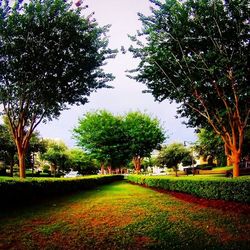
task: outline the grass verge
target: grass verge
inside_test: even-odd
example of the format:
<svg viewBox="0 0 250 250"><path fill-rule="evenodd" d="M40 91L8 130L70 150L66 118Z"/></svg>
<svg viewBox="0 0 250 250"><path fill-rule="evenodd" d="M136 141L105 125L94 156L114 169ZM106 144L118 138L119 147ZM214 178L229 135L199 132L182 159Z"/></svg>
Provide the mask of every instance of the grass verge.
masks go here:
<svg viewBox="0 0 250 250"><path fill-rule="evenodd" d="M44 202L38 206L29 207L10 212L1 213L0 220L0 249L127 249L245 249L249 248L250 229L250 219L248 214L231 211L225 211L207 207L197 204L186 202L169 195L122 181L98 187L93 190L81 192Z"/></svg>

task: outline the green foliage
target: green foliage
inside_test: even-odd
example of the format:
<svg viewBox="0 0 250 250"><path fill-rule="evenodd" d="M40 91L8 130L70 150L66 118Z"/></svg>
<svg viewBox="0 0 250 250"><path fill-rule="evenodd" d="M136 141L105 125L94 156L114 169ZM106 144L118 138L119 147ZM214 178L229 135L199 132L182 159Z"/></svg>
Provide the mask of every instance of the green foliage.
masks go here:
<svg viewBox="0 0 250 250"><path fill-rule="evenodd" d="M11 110L14 115L13 120L15 122L21 112L25 112L27 122L32 122L32 117L43 120L58 117L60 111L66 108L65 104L84 104L88 95L95 89L105 87L105 83L113 78L108 74L104 74L101 67L108 56L113 55L111 50L107 49L107 38L106 33L109 27L99 27L94 20L88 19L81 15L80 9L73 10L70 4L62 0L54 1L45 0L41 1L37 0L33 0L28 3L19 4L14 7L4 7L4 0L0 6L1 17L0 28L1 45L0 49L1 67L1 75L0 102L4 104L5 112ZM21 102L21 106L17 103Z"/></svg>
<svg viewBox="0 0 250 250"><path fill-rule="evenodd" d="M13 139L13 137L11 133L11 129L8 121L5 116L4 118L3 116L3 124L0 124L0 142L1 140L0 149L0 159L4 161L6 165L10 166L10 174L12 177L13 173L13 167L16 162L17 164L17 149ZM33 154L37 152L43 152L45 146L42 139L41 138L39 132L35 131L34 132L31 137L29 143L27 150L26 159L26 163L28 168L32 168L33 166Z"/></svg>
<svg viewBox="0 0 250 250"><path fill-rule="evenodd" d="M146 176L128 175L127 180L141 185L145 185L151 187L161 188L166 190L182 192L188 193L196 196L211 199L218 199L236 201L246 203L250 203L250 179L249 177L234 179L219 177L201 177L203 178L195 177L157 177Z"/></svg>
<svg viewBox="0 0 250 250"><path fill-rule="evenodd" d="M79 125L74 130L74 135L79 145L89 152L95 159L107 165L117 166L119 167L128 163L132 157L140 156L141 158L149 156L153 149L157 148L164 139L164 133L157 119L153 119L146 114L143 114L139 112L131 112L123 117L114 115L104 110L100 110L93 113L88 113L79 121Z"/></svg>
<svg viewBox="0 0 250 250"><path fill-rule="evenodd" d="M142 158L151 156L150 155L154 148L155 149L159 148L161 143L165 140L165 136L162 128L158 119L149 117L149 115L138 112L129 112L124 118L124 125L127 136L129 140L129 150L133 157L137 157L138 156Z"/></svg>
<svg viewBox="0 0 250 250"><path fill-rule="evenodd" d="M249 122L249 95L250 91L249 76L249 34L250 30L249 21L249 5L248 1L233 0L229 1L219 0L189 0L185 1L173 0L160 1L156 0L150 0L155 5L151 9L152 14L148 16L138 14L143 26L137 36L131 37L132 41L136 42L136 46L129 48L135 57L141 59L138 67L130 73L137 73L133 78L147 86L149 92L159 101L167 99L179 103L178 113L182 117L187 117L189 126L195 127L199 126L204 127L208 126L221 136L225 144L227 154L234 163L234 176L238 175L238 164L241 152L244 133Z"/></svg>
<svg viewBox="0 0 250 250"><path fill-rule="evenodd" d="M157 157L157 161L160 166L164 167L173 168L176 170L178 169L178 164L182 162L185 159L190 158L190 152L183 144L179 143L173 143L162 147L162 149L160 151L158 156Z"/></svg>
<svg viewBox="0 0 250 250"><path fill-rule="evenodd" d="M50 162L53 169L54 174L56 173L56 169L58 171L60 167L60 170L65 171L70 170L68 165L67 164L68 157L67 150L68 149L64 142L50 139L49 139L44 140L44 141L46 149L44 153L41 154L41 158Z"/></svg>
<svg viewBox="0 0 250 250"><path fill-rule="evenodd" d="M124 164L129 157L128 146L128 142L123 126L122 118L118 116L115 116L111 113L104 110L100 110L95 112L85 114L83 118L79 120L79 124L74 130L74 136L78 143L78 145L85 149L89 153L91 154L93 158L98 160L101 164L110 165L114 164L115 165Z"/></svg>
<svg viewBox="0 0 250 250"><path fill-rule="evenodd" d="M16 153L16 147L14 143L13 139L7 125L5 124L0 124L0 154L1 160L4 160L6 164L10 165L14 165L14 157Z"/></svg>
<svg viewBox="0 0 250 250"><path fill-rule="evenodd" d="M86 154L82 149L76 148L74 148L67 151L68 156L67 165L69 167L73 170L78 171L78 173L85 175L96 174L98 170L97 168L97 164L96 160L92 159L90 155Z"/></svg>
<svg viewBox="0 0 250 250"><path fill-rule="evenodd" d="M21 178L25 177L25 166L24 159L31 135L40 122L44 122L59 117L61 111L74 104L85 104L91 92L101 88L108 87L107 82L113 79L113 75L104 73L103 69L106 59L114 57L116 52L108 48L107 32L110 26L99 27L94 18L82 16L83 8L73 8L72 3L62 0L53 1L47 0L33 0L26 2L16 0L12 7L8 0L2 0L0 4L0 102L3 108L3 112L8 118L18 151Z"/></svg>
<svg viewBox="0 0 250 250"><path fill-rule="evenodd" d="M218 165L226 165L226 159L224 147L224 144L220 136L216 135L214 131L210 129L200 129L198 133L197 132L198 139L195 143L195 150L201 155L207 158L209 156L215 157L218 161Z"/></svg>
<svg viewBox="0 0 250 250"><path fill-rule="evenodd" d="M219 116L226 127L228 127L228 113L223 102L223 97L233 111L235 107L233 105L235 100L234 96L235 92L239 98L242 118L246 116L249 107L243 103L248 99L247 93L250 91L248 82L249 26L248 20L249 16L248 1L235 1L191 0L185 1L171 0L161 2L152 0L156 7L152 9L152 16L139 15L143 28L138 37L131 37L136 41L142 36L147 37L147 43L137 47L131 47L134 56L141 59L135 79L146 84L149 90L157 100L161 101L168 98L182 104L179 109L181 114L188 117L194 126L202 124L204 117L200 114L205 112L203 104L207 106L207 111L213 121ZM237 85L233 85L228 74L231 70Z"/></svg>
<svg viewBox="0 0 250 250"><path fill-rule="evenodd" d="M10 206L19 203L25 203L29 201L42 199L42 198L59 195L62 195L70 192L82 190L87 190L95 187L99 185L110 183L117 180L122 180L124 176L117 175L113 176L109 175L105 176L96 176L92 176L73 178L29 178L22 181L16 178L0 178L0 187L1 207Z"/></svg>

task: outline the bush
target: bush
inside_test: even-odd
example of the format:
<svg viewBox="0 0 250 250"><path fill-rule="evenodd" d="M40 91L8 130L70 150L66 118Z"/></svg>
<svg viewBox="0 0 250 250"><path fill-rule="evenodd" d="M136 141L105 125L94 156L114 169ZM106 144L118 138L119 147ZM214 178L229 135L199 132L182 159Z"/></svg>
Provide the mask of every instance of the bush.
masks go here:
<svg viewBox="0 0 250 250"><path fill-rule="evenodd" d="M107 184L113 182L117 180L122 180L124 177L120 175L97 176L92 176L73 178L72 179L66 178L29 178L22 180L18 178L4 177L0 178L0 187L1 207L9 206L13 204L28 203L34 200L39 200L40 198L44 198L61 195L72 192L80 190L86 190L97 187L98 185Z"/></svg>
<svg viewBox="0 0 250 250"><path fill-rule="evenodd" d="M225 200L236 201L246 203L250 203L250 177L243 177L231 179L227 178L217 177L190 177L161 177L145 176L129 175L127 178L128 181L136 183L141 185L145 185L149 187L154 187L172 191L184 192L190 194L200 197L211 199L220 199Z"/></svg>

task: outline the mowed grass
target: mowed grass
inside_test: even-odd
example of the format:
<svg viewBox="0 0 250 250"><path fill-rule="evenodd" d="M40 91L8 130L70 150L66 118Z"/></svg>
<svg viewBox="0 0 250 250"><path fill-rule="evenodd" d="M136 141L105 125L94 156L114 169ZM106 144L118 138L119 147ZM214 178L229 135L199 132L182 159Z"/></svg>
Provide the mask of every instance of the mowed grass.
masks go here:
<svg viewBox="0 0 250 250"><path fill-rule="evenodd" d="M197 204L184 202L170 195L139 186L130 184L125 181L102 186L94 190L81 192L56 199L44 201L41 204L17 209L13 211L1 212L0 221L0 249L128 249L250 249L250 219L248 214L242 214L235 211L224 211L220 209L207 208Z"/></svg>

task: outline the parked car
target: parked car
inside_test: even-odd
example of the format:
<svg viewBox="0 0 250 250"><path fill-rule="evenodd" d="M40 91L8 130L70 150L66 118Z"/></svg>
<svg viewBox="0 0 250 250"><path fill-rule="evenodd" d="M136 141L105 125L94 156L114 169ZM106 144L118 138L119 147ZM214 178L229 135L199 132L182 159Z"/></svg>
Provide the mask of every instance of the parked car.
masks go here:
<svg viewBox="0 0 250 250"><path fill-rule="evenodd" d="M241 176L246 175L250 175L250 164L245 164L245 162L241 162L239 165L239 175ZM229 177L233 177L233 169L229 170L226 171L226 176Z"/></svg>

